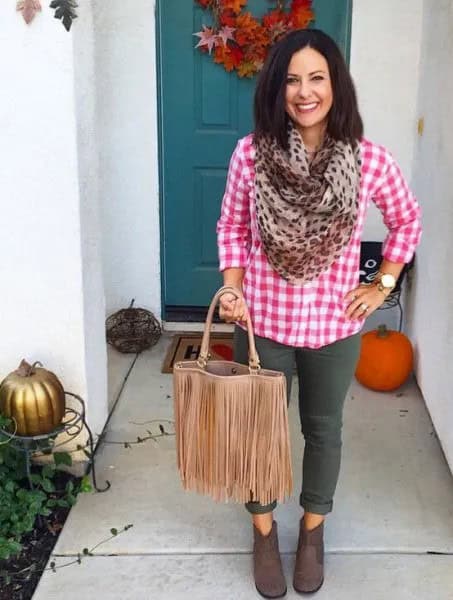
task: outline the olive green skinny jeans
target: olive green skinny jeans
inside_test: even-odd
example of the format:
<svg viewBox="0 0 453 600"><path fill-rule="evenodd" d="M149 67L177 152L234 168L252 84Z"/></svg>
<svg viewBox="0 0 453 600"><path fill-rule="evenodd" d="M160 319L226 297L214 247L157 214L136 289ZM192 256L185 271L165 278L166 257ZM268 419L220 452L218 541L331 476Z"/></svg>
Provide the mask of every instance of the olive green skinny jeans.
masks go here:
<svg viewBox="0 0 453 600"><path fill-rule="evenodd" d="M318 349L303 348L287 346L255 335L256 345L262 368L281 371L286 375L288 401L290 396L294 363L296 364L299 384L299 410L302 433L305 440L305 447L303 459L303 478L300 505L308 512L324 515L332 511L334 494L338 480L341 458L343 411L345 397L354 373L360 350L360 335L356 334ZM248 344L246 331L236 325L234 335L234 361L247 364L248 360ZM253 514L261 514L273 511L277 504L275 501L267 506L254 501L246 504L247 510Z"/></svg>

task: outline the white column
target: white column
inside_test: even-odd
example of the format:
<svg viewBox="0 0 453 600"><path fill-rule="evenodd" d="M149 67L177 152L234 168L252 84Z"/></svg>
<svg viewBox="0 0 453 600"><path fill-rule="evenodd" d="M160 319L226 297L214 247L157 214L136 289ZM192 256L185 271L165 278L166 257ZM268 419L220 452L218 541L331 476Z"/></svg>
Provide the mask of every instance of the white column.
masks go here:
<svg viewBox="0 0 453 600"><path fill-rule="evenodd" d="M128 306L132 298L136 300L135 305L150 309L159 320L161 313L159 188L157 93L156 73L155 0L136 0L129 2L122 0L93 0L96 40L97 93L99 138L102 221L104 237L103 254L106 301L108 313Z"/></svg>
<svg viewBox="0 0 453 600"><path fill-rule="evenodd" d="M81 3L71 33L67 33L46 3L31 25L27 26L11 1L0 4L0 67L2 90L0 97L0 183L1 195L0 264L0 378L14 369L23 357L31 361L39 360L59 377L66 389L81 395L86 401L89 422L94 432L100 432L107 416L107 387L104 324L105 319L99 235L96 142L94 113L93 31L89 3Z"/></svg>

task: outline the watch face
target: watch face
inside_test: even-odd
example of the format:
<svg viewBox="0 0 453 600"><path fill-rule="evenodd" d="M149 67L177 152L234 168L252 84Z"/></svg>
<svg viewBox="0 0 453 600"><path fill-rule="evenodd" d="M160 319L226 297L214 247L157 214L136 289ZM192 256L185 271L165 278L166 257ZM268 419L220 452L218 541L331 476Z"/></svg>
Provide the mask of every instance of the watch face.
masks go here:
<svg viewBox="0 0 453 600"><path fill-rule="evenodd" d="M380 281L384 287L389 288L394 287L396 283L395 278L393 275L389 274L383 274Z"/></svg>

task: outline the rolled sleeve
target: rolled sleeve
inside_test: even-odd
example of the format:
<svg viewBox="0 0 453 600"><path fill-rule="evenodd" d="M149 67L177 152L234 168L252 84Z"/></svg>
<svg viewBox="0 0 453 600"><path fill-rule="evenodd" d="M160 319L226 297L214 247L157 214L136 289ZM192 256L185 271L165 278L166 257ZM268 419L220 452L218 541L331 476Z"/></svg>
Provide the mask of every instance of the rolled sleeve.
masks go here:
<svg viewBox="0 0 453 600"><path fill-rule="evenodd" d="M400 169L393 157L387 153L384 169L377 188L373 196L373 200L383 215L384 223L388 229L388 233L383 243L382 252L384 258L392 262L401 263L407 263L411 261L421 237L421 210Z"/></svg>
<svg viewBox="0 0 453 600"><path fill-rule="evenodd" d="M224 196L222 201L220 218L217 223L217 239L219 259L219 270L222 271L228 268L237 267L246 267L247 265L251 242L250 215L250 204L249 197L252 178L251 170L244 156L243 140L240 140L231 158L229 168Z"/></svg>

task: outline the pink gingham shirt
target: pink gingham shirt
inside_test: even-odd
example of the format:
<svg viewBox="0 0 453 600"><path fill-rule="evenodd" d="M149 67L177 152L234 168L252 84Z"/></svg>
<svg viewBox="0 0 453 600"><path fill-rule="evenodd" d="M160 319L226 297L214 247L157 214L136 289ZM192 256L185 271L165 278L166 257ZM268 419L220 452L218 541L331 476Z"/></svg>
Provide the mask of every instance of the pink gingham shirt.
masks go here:
<svg viewBox="0 0 453 600"><path fill-rule="evenodd" d="M371 199L382 212L388 234L383 245L383 256L391 262L406 263L411 260L421 235L420 209L396 162L386 149L365 139L361 140L361 155L362 161L357 222L350 241L339 258L315 280L301 285L288 282L273 270L264 253L260 239L255 208L254 159L255 151L251 134L239 141L232 156L217 231L220 271L233 267L244 267L243 293L250 311L255 334L294 347L318 348L357 333L362 327L364 320L350 320L345 316L346 304L343 297L359 284L360 245L367 208Z"/></svg>

